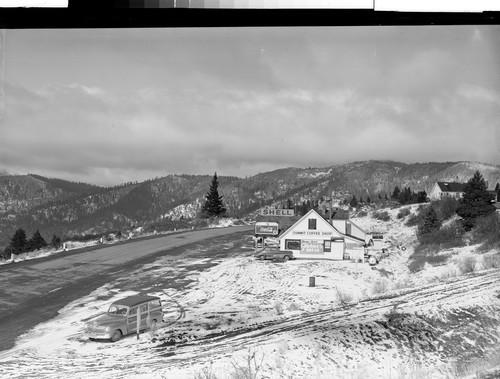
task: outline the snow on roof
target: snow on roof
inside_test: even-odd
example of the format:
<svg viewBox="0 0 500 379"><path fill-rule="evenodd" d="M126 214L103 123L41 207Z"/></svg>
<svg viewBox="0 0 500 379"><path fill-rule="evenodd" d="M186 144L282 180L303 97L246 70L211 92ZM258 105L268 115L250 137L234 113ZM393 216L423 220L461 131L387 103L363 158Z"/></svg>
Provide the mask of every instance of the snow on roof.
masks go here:
<svg viewBox="0 0 500 379"><path fill-rule="evenodd" d="M125 306L132 307L143 303L149 301L159 300L159 298L155 296L154 296L133 295L135 296L130 296L116 301L112 304L124 305Z"/></svg>

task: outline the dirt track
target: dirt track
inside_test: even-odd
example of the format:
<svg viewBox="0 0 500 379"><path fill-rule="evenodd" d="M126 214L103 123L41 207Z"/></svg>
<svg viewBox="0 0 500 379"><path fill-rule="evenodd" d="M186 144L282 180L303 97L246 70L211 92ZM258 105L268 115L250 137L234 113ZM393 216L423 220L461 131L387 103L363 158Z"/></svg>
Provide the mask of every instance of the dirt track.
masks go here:
<svg viewBox="0 0 500 379"><path fill-rule="evenodd" d="M179 255L191 244L211 238L250 231L252 226L221 228L192 231L126 243L108 247L89 250L41 259L24 262L20 264L11 264L0 267L0 351L13 347L15 338L38 323L54 317L59 309L69 302L90 292L99 286L117 277L120 273L130 269L136 265L146 263L162 255Z"/></svg>

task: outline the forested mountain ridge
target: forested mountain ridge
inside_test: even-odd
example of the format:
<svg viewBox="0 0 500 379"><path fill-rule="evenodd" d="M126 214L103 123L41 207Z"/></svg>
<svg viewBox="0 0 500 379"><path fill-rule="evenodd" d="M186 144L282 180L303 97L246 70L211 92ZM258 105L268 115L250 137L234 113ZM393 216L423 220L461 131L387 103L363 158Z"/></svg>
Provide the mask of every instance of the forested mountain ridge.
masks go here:
<svg viewBox="0 0 500 379"><path fill-rule="evenodd" d="M9 238L17 228L24 228L28 235L39 229L47 239L54 233L62 236L71 234L98 233L114 230L122 230L137 226L145 226L165 220L192 219L197 216L211 182L212 175L170 175L141 182L130 183L108 188L81 183L77 183L30 174L0 176L0 246L6 245ZM287 201L295 205L333 195L339 200L354 195L365 199L369 196L373 200L391 194L396 185L400 188L409 187L415 192L425 190L428 194L436 181L467 181L478 169L492 188L500 181L500 167L496 165L468 162L434 162L409 164L389 161L363 161L320 168L285 168L259 174L245 178L219 176L219 192L223 197L229 216L244 218L264 205Z"/></svg>

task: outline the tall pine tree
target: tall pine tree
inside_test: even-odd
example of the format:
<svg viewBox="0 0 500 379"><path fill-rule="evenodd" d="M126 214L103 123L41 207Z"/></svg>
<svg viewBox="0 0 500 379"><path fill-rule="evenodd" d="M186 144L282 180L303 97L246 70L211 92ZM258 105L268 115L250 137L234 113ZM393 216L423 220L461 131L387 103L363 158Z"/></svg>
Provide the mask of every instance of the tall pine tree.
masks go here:
<svg viewBox="0 0 500 379"><path fill-rule="evenodd" d="M31 239L27 241L28 247L28 251L31 251L38 250L47 246L47 243L40 233L38 229L33 235Z"/></svg>
<svg viewBox="0 0 500 379"><path fill-rule="evenodd" d="M217 217L223 217L226 212L226 208L225 208L222 200L223 196L220 196L218 190L218 180L217 173L215 173L211 183L209 191L206 196L205 195L206 200L202 207L201 214L202 218Z"/></svg>
<svg viewBox="0 0 500 379"><path fill-rule="evenodd" d="M473 177L465 184L463 197L459 201L460 204L456 212L462 219L462 226L468 231L474 227L476 219L481 216L488 215L496 210L492 204L493 196L487 192L487 185L483 177L479 171L476 171Z"/></svg>
<svg viewBox="0 0 500 379"><path fill-rule="evenodd" d="M10 241L9 250L10 248L11 253L16 254L20 254L26 251L28 246L27 242L26 233L22 228L19 228L14 234Z"/></svg>

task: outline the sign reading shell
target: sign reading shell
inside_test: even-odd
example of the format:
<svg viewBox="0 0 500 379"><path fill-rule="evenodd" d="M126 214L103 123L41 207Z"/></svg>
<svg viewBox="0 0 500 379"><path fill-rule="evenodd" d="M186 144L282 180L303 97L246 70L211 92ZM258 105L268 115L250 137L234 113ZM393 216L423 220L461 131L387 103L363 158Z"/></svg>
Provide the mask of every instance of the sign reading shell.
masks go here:
<svg viewBox="0 0 500 379"><path fill-rule="evenodd" d="M294 209L280 209L268 208L264 208L260 210L260 215L265 216L276 216L293 217L294 215Z"/></svg>

